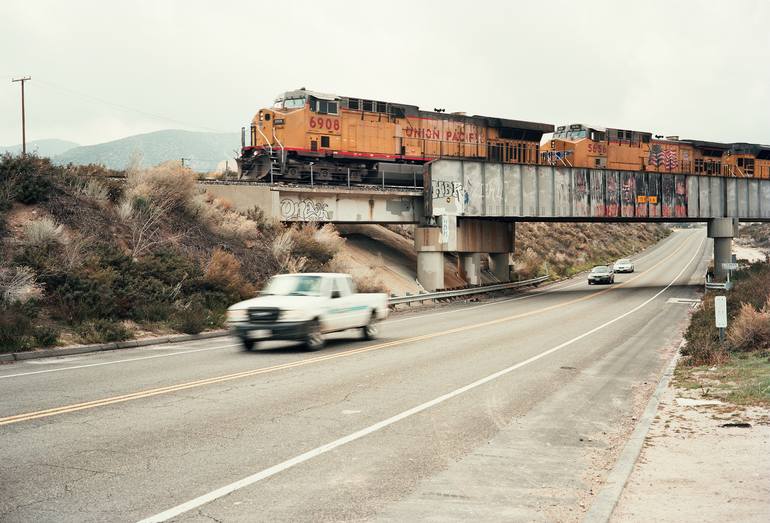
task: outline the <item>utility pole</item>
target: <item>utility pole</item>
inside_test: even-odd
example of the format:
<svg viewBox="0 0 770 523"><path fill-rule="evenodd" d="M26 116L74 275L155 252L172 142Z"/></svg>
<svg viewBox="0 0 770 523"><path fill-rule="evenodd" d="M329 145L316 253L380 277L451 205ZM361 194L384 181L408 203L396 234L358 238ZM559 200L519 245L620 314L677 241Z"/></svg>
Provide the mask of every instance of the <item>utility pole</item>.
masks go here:
<svg viewBox="0 0 770 523"><path fill-rule="evenodd" d="M25 118L25 99L24 86L25 82L31 80L31 77L27 76L28 77L24 77L16 79L12 79L12 83L15 82L21 82L21 103L22 125L22 155L26 157L26 141Z"/></svg>
<svg viewBox="0 0 770 523"><path fill-rule="evenodd" d="M181 165L184 169L185 165L185 161L189 161L188 162L192 159L190 158L186 158L182 157L181 160Z"/></svg>

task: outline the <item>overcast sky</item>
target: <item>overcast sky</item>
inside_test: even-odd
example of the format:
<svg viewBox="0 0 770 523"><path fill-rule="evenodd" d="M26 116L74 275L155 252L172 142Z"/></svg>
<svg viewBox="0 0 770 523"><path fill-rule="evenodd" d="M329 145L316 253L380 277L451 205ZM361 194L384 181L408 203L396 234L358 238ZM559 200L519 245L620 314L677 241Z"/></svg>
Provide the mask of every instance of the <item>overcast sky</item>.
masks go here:
<svg viewBox="0 0 770 523"><path fill-rule="evenodd" d="M164 128L237 132L260 107L269 106L277 93L300 87L337 94L415 104L419 106L557 124L576 122L665 133L700 139L770 143L770 2L759 0L721 2L621 1L476 2L445 0L433 2L386 0L377 2L293 1L288 2L224 1L79 1L1 0L0 13L0 145L20 143L19 84L11 84L11 77L31 75L27 88L27 139L60 138L86 145Z"/></svg>

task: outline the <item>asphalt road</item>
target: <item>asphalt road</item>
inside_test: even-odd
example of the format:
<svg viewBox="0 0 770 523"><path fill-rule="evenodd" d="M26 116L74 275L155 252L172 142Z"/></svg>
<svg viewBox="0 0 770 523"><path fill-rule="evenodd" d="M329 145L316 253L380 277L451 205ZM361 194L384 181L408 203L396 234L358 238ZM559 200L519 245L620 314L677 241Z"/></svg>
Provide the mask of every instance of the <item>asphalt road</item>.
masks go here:
<svg viewBox="0 0 770 523"><path fill-rule="evenodd" d="M307 353L287 344L269 345L255 353L243 353L231 338L16 363L0 367L0 521L245 521L578 520L605 476L677 342L689 307L670 298L693 298L712 250L704 229L679 231L637 259L637 273L617 276L614 286L587 286L584 276L521 294L484 302L457 303L439 308L391 315L375 342L358 341L352 333L335 335L323 352Z"/></svg>

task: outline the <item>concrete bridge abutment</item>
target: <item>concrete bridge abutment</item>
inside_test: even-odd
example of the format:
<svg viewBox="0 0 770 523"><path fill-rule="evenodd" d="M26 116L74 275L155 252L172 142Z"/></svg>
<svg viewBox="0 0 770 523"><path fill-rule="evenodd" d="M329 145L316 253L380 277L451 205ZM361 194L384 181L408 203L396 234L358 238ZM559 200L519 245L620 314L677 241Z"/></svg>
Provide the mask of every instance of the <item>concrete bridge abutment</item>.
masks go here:
<svg viewBox="0 0 770 523"><path fill-rule="evenodd" d="M428 291L434 291L444 287L444 253L459 253L461 272L468 283L474 285L481 284L481 253L490 253L490 268L499 280L505 282L510 280L510 253L514 252L515 226L514 222L472 218L465 218L449 215L437 217L437 225L415 227L415 247L417 251L417 273L420 284Z"/></svg>
<svg viewBox="0 0 770 523"><path fill-rule="evenodd" d="M738 233L738 218L715 218L709 220L707 226L707 233L708 237L713 239L714 243L714 275L717 280L725 280L728 271L724 269L723 264L732 262L732 240Z"/></svg>

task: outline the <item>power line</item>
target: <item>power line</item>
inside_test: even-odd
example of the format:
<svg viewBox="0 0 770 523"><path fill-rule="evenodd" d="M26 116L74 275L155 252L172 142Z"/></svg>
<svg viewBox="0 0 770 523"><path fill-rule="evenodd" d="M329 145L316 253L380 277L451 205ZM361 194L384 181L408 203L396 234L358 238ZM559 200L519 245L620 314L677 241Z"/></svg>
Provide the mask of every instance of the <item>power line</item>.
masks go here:
<svg viewBox="0 0 770 523"><path fill-rule="evenodd" d="M222 133L227 132L186 122L165 116L149 112L113 102L88 94L65 87L43 80L36 80L40 83L47 87L64 92L120 109L126 111L132 112L160 120L164 120L188 127L199 129L203 129L212 132Z"/></svg>

